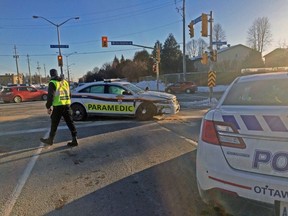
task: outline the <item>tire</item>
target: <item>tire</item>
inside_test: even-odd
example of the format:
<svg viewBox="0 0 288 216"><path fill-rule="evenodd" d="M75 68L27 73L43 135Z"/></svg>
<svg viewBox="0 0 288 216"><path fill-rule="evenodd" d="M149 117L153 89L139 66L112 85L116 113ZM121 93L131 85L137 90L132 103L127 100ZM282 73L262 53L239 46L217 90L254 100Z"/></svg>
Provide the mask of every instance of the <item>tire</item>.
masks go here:
<svg viewBox="0 0 288 216"><path fill-rule="evenodd" d="M157 109L153 103L149 103L145 102L141 104L140 104L138 108L137 109L136 114L136 118L141 121L145 121L150 120L154 117L153 116L157 114Z"/></svg>
<svg viewBox="0 0 288 216"><path fill-rule="evenodd" d="M186 88L185 93L190 94L193 92L191 89L187 89Z"/></svg>
<svg viewBox="0 0 288 216"><path fill-rule="evenodd" d="M15 103L19 103L22 102L22 98L19 96L15 96L13 100Z"/></svg>
<svg viewBox="0 0 288 216"><path fill-rule="evenodd" d="M172 90L171 89L167 89L166 92L168 93L172 93Z"/></svg>
<svg viewBox="0 0 288 216"><path fill-rule="evenodd" d="M45 94L44 95L43 94L41 98L43 101L47 101L47 97L49 97Z"/></svg>
<svg viewBox="0 0 288 216"><path fill-rule="evenodd" d="M74 121L82 121L86 119L87 117L87 113L83 105L79 104L73 104L72 106L71 104L72 113L72 117Z"/></svg>

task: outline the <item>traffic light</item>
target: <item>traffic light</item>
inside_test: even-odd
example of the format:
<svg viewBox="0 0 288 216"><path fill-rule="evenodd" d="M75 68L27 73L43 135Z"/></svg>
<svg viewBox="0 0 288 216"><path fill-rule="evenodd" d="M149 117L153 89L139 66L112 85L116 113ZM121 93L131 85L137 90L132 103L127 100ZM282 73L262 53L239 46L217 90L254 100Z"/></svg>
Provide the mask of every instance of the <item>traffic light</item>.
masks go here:
<svg viewBox="0 0 288 216"><path fill-rule="evenodd" d="M102 36L102 47L108 47L108 37L106 36Z"/></svg>
<svg viewBox="0 0 288 216"><path fill-rule="evenodd" d="M155 72L156 74L157 70L157 63L155 62L152 67L153 72Z"/></svg>
<svg viewBox="0 0 288 216"><path fill-rule="evenodd" d="M193 38L194 36L194 24L192 20L188 26L189 28L189 32L190 38Z"/></svg>
<svg viewBox="0 0 288 216"><path fill-rule="evenodd" d="M201 62L203 64L207 64L208 62L208 54L207 53L203 53L202 55Z"/></svg>
<svg viewBox="0 0 288 216"><path fill-rule="evenodd" d="M157 48L156 53L156 61L160 62L161 58L160 57L160 48Z"/></svg>
<svg viewBox="0 0 288 216"><path fill-rule="evenodd" d="M57 57L58 61L58 65L59 67L63 67L63 60L62 55L58 55L58 59Z"/></svg>
<svg viewBox="0 0 288 216"><path fill-rule="evenodd" d="M207 37L208 35L208 15L203 13L202 14L201 19L202 17L202 29L201 34L203 37Z"/></svg>

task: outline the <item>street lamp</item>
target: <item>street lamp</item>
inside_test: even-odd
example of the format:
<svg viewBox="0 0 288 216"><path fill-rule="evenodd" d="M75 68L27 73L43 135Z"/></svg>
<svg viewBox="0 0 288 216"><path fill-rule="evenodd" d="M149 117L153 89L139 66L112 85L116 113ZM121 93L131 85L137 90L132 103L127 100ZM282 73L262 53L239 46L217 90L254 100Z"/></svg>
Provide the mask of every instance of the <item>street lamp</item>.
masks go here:
<svg viewBox="0 0 288 216"><path fill-rule="evenodd" d="M43 19L45 20L56 27L57 29L58 46L59 50L59 55L62 56L61 54L60 41L60 36L59 27L61 26L70 20L74 19L77 20L80 18L78 17L74 17L70 18L59 24L56 24L49 20L44 17L40 16L34 16L32 17L36 19L39 18ZM63 74L63 65L60 65L61 75L61 77L65 76Z"/></svg>
<svg viewBox="0 0 288 216"><path fill-rule="evenodd" d="M66 58L66 64L67 68L68 82L70 85L70 79L69 66L72 66L68 64L68 57L72 55L77 53L78 52L74 52L66 55L65 54Z"/></svg>

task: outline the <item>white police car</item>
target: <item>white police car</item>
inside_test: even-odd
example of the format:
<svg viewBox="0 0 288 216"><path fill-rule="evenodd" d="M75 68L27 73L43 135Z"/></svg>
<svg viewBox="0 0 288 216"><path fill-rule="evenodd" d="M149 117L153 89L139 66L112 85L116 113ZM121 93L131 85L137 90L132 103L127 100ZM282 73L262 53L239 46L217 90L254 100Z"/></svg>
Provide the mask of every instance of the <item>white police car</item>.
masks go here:
<svg viewBox="0 0 288 216"><path fill-rule="evenodd" d="M103 81L97 82L87 83L78 87L72 92L71 101L71 106L73 113L73 120L84 120L89 115L106 115L131 116L135 117L139 120L149 120L153 118L153 116L161 114L176 114L181 109L175 95L160 92L150 91L145 91L133 84L128 82L116 81Z"/></svg>
<svg viewBox="0 0 288 216"><path fill-rule="evenodd" d="M205 202L209 202L224 208L228 212L233 212L235 205L231 202L233 196L240 200L252 203L257 203L256 211L259 212L248 215L264 215L265 212L271 215L274 211L281 215L288 215L288 72L274 72L276 73L258 74L243 76L235 79L225 92L216 107L209 110L203 118L201 128L198 145L196 165L197 171L197 182L200 195ZM245 206L243 205L239 208L244 210Z"/></svg>

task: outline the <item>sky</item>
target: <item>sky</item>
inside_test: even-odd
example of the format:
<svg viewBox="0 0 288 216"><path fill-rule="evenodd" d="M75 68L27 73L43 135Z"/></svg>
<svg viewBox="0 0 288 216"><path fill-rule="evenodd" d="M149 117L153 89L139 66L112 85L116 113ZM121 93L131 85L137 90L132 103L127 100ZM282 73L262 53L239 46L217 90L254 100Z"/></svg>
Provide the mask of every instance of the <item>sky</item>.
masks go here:
<svg viewBox="0 0 288 216"><path fill-rule="evenodd" d="M183 44L183 27L182 16L183 0L60 0L36 0L22 1L0 0L0 75L8 73L17 73L15 53L16 48L19 72L27 75L29 70L28 63L29 58L31 75L39 73L43 76L48 75L51 68L55 68L59 70L57 60L58 50L49 46L58 44L56 26L71 18L80 17L79 20L71 19L59 27L61 45L69 45L69 48L62 48L61 52L64 58L64 71L65 77L68 65L71 78L75 81L96 67L101 68L104 64L113 62L115 55L119 60L123 54L125 59L133 59L135 53L144 49L135 46L127 45L113 45L109 43L108 48L102 48L101 41L101 36L107 36L109 41L131 41L135 44L151 47L159 40L163 45L169 34L173 34L181 49ZM247 31L258 17L268 17L270 22L273 42L263 54L270 52L279 46L279 42L288 42L288 0L185 0L185 37L186 43L190 41L188 24L203 13L209 14L212 10L214 22L220 24L225 32L227 41L231 46L239 44L246 45ZM200 22L195 27L195 40L200 37ZM43 17L51 21L54 25L41 18L33 19L34 15ZM202 38L208 43L210 38ZM147 50L150 54L153 50Z"/></svg>

